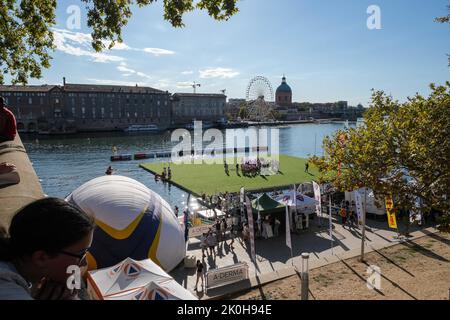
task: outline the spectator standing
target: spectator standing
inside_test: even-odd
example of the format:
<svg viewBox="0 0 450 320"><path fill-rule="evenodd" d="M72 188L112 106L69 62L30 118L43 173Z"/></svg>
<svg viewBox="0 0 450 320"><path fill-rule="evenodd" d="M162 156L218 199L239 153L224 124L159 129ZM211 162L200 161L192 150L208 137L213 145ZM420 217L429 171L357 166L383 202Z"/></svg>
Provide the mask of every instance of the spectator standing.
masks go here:
<svg viewBox="0 0 450 320"><path fill-rule="evenodd" d="M6 107L5 99L2 97L0 97L0 142L11 141L15 139L17 129L16 120L13 113Z"/></svg>

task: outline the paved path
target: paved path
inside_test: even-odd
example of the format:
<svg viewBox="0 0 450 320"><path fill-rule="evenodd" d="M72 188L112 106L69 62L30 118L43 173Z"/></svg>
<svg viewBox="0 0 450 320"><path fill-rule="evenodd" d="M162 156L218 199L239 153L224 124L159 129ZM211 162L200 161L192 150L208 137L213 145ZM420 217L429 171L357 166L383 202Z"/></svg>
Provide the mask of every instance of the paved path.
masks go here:
<svg viewBox="0 0 450 320"><path fill-rule="evenodd" d="M322 220L323 227L319 227L319 219L310 220L310 228L298 234L292 234L293 258L289 249L286 245L284 232L277 238L255 240L257 260L256 264L251 262L249 251L243 246L242 242L236 239L234 243L234 250L231 250L230 245L231 239L220 243L216 257L208 255L202 259L199 239L189 239L187 255L195 255L197 259L202 260L208 269L212 268L229 266L241 262L246 262L249 266L249 274L250 280L234 285L208 290L207 295L201 291L199 283L199 298L206 299L217 297L230 293L250 288L261 283L266 283L295 274L296 270L301 270L301 253L306 252L310 253L310 268L316 267L359 255L361 248L361 232L357 229L347 227L343 228L333 215L333 245L330 240L327 215ZM388 228L386 221L368 220L366 232L366 252L392 245L399 243L396 231ZM192 293L197 294L194 290L196 278L195 269L187 269L181 266L170 273L174 278ZM409 229L414 236L426 235L427 230L421 231L417 227Z"/></svg>

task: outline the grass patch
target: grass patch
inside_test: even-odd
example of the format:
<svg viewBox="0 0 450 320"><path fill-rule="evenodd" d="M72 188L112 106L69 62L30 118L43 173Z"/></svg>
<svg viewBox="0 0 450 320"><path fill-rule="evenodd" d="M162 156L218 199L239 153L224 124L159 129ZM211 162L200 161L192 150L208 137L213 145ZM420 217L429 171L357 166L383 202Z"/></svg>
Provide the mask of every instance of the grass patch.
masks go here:
<svg viewBox="0 0 450 320"><path fill-rule="evenodd" d="M251 177L243 176L239 169L240 175L237 175L233 159L228 159L229 167L229 176L225 173L223 164L171 164L172 174L172 182L186 190L188 190L198 195L205 193L209 195L227 191L230 192L238 192L242 186L249 190L255 190L265 188L278 187L313 181L318 174L317 169L311 164L309 168L310 173L304 172L305 164L307 160L305 159L284 155L280 155L280 170L278 174L269 176L261 176ZM159 163L149 163L139 165L144 169L151 172L160 174L163 170L169 164L165 162Z"/></svg>

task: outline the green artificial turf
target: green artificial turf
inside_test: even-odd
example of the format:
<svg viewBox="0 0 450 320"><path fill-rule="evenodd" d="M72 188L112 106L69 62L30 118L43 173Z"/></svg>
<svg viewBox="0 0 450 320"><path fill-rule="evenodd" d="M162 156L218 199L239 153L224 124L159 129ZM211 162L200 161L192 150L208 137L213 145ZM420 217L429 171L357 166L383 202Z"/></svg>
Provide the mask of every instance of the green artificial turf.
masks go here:
<svg viewBox="0 0 450 320"><path fill-rule="evenodd" d="M236 175L235 163L229 165L229 176L225 173L223 164L171 164L172 174L171 182L195 194L200 195L204 193L209 195L221 192L238 192L242 186L247 190L256 190L265 188L285 186L298 183L309 182L315 179L318 173L317 169L310 163L309 173L305 173L305 164L307 160L300 158L284 155L279 155L280 171L277 175L265 176L247 177L242 175L239 169L240 176ZM139 165L144 169L153 173L161 174L163 168L168 166L168 162L160 162L158 163L149 163ZM230 159L226 162L232 163Z"/></svg>

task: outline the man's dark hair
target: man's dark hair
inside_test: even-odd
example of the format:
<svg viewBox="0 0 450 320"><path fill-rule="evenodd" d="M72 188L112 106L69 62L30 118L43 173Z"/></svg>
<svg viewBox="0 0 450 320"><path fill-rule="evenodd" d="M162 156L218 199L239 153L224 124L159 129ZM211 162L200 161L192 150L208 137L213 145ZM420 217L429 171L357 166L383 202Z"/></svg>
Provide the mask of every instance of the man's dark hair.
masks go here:
<svg viewBox="0 0 450 320"><path fill-rule="evenodd" d="M10 260L29 255L39 250L43 250L50 254L55 254L67 247L71 246L85 237L93 230L95 226L93 217L85 213L77 207L61 199L53 198L44 198L31 203L20 210L16 213L11 222L9 229L9 235L0 234L0 260Z"/></svg>
<svg viewBox="0 0 450 320"><path fill-rule="evenodd" d="M2 107L6 105L5 100L1 95L0 97L0 106Z"/></svg>

